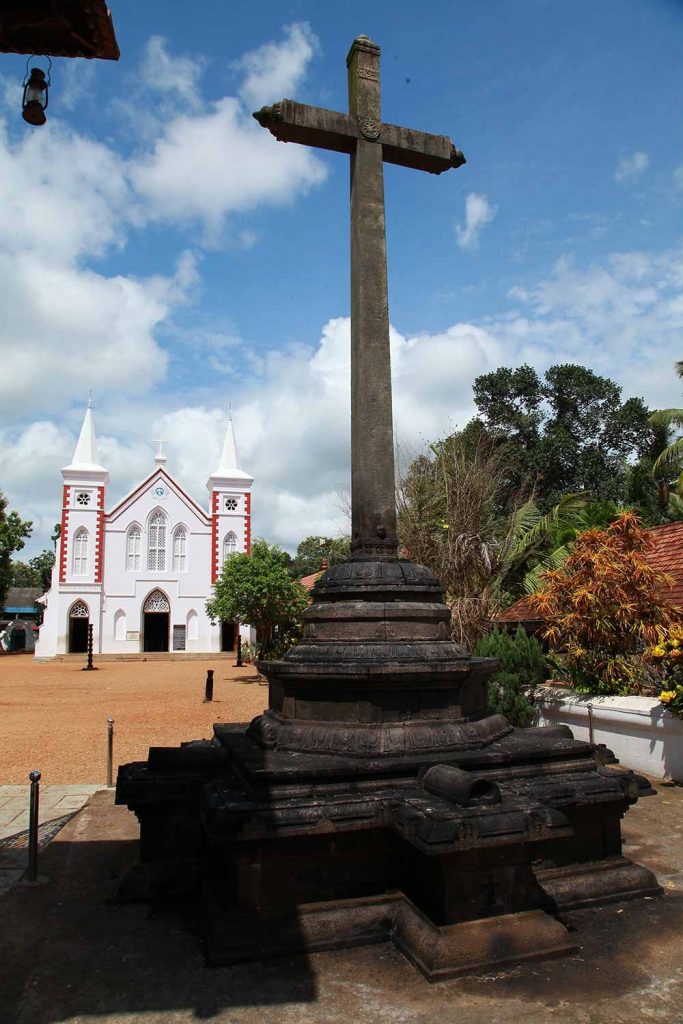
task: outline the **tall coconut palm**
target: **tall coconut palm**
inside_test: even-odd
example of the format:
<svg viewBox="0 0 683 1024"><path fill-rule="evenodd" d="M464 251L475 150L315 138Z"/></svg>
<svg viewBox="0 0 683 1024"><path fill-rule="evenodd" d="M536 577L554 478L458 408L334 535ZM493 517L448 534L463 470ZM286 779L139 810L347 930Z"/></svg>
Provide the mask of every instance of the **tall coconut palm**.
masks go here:
<svg viewBox="0 0 683 1024"><path fill-rule="evenodd" d="M683 497L683 434L671 442L658 456L653 467L653 475L656 479L661 480L668 491L668 480L675 476L677 477L675 488L676 493L679 497ZM683 428L683 408L670 408L654 411L649 418L649 422L656 426L664 426L671 431L677 428ZM676 362L675 369L679 378L683 378L683 360Z"/></svg>

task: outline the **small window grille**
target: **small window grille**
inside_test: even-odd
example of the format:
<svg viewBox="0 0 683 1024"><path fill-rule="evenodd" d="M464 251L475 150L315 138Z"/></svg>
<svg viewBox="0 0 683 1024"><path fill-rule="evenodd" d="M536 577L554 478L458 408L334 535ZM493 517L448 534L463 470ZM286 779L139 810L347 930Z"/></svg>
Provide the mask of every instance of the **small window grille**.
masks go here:
<svg viewBox="0 0 683 1024"><path fill-rule="evenodd" d="M91 500L91 496L89 492L81 491L76 494L76 501L78 505L83 506L88 506Z"/></svg>
<svg viewBox="0 0 683 1024"><path fill-rule="evenodd" d="M150 593L144 604L143 612L147 613L149 612L160 613L169 612L170 608L168 600L164 594L160 590L155 590Z"/></svg>
<svg viewBox="0 0 683 1024"><path fill-rule="evenodd" d="M176 530L174 534L173 553L173 568L174 572L185 572L187 559L187 537L185 529L181 527Z"/></svg>
<svg viewBox="0 0 683 1024"><path fill-rule="evenodd" d="M160 512L155 512L151 518L149 523L148 550L148 570L153 571L166 571L166 517Z"/></svg>
<svg viewBox="0 0 683 1024"><path fill-rule="evenodd" d="M224 561L229 556L237 552L237 539L236 535L232 530L224 537L223 552Z"/></svg>
<svg viewBox="0 0 683 1024"><path fill-rule="evenodd" d="M70 613L70 617L75 618L89 618L89 611L87 605L82 601L77 601L72 607Z"/></svg>
<svg viewBox="0 0 683 1024"><path fill-rule="evenodd" d="M224 499L224 509L227 511L236 511L238 507L238 499L232 497L228 497Z"/></svg>
<svg viewBox="0 0 683 1024"><path fill-rule="evenodd" d="M140 570L141 529L137 526L133 526L129 531L127 537L127 567L128 571L136 572Z"/></svg>
<svg viewBox="0 0 683 1024"><path fill-rule="evenodd" d="M75 532L73 543L73 575L82 576L87 574L88 544L88 532L83 526Z"/></svg>

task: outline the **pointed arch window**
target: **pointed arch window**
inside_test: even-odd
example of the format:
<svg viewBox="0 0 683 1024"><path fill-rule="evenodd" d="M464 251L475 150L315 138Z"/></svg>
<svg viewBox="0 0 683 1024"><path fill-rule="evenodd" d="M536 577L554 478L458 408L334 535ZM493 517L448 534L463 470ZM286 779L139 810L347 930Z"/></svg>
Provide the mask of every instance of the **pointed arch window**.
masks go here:
<svg viewBox="0 0 683 1024"><path fill-rule="evenodd" d="M149 520L148 535L148 571L166 571L166 516L160 511L155 511Z"/></svg>
<svg viewBox="0 0 683 1024"><path fill-rule="evenodd" d="M127 535L127 571L138 572L140 569L141 531L140 526L134 524L129 529Z"/></svg>
<svg viewBox="0 0 683 1024"><path fill-rule="evenodd" d="M230 555L237 553L237 538L234 531L229 531L224 538L223 547L223 561Z"/></svg>
<svg viewBox="0 0 683 1024"><path fill-rule="evenodd" d="M180 526L175 531L173 535L173 572L185 572L187 568L187 533L184 527Z"/></svg>
<svg viewBox="0 0 683 1024"><path fill-rule="evenodd" d="M80 527L74 535L73 542L73 574L77 576L82 576L87 575L88 569L88 530L84 527Z"/></svg>

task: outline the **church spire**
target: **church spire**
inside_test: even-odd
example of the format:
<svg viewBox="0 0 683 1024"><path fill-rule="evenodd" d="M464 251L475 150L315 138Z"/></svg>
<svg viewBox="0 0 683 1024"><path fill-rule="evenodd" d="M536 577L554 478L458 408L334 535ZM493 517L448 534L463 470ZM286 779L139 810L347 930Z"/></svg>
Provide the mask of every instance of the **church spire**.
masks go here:
<svg viewBox="0 0 683 1024"><path fill-rule="evenodd" d="M90 397L79 436L74 452L71 464L63 469L65 471L95 473L99 474L106 473L105 469L99 462L99 456L92 409L92 400Z"/></svg>
<svg viewBox="0 0 683 1024"><path fill-rule="evenodd" d="M230 412L223 447L217 472L227 476L232 470L239 469L239 461L233 423L232 415Z"/></svg>
<svg viewBox="0 0 683 1024"><path fill-rule="evenodd" d="M211 475L207 483L208 490L212 490L216 483L220 481L247 482L251 484L254 479L240 468L232 415L230 411L218 468Z"/></svg>

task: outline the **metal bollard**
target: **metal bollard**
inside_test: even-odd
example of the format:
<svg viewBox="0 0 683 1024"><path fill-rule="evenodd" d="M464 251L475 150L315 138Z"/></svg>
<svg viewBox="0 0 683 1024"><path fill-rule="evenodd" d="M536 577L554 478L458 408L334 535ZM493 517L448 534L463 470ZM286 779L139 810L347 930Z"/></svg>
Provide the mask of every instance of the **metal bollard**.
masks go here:
<svg viewBox="0 0 683 1024"><path fill-rule="evenodd" d="M212 702L213 696L213 682L214 670L207 670L207 676L206 680L205 689L204 703Z"/></svg>
<svg viewBox="0 0 683 1024"><path fill-rule="evenodd" d="M238 631L237 640L237 658L235 667L243 667L242 654L242 638L240 633Z"/></svg>
<svg viewBox="0 0 683 1024"><path fill-rule="evenodd" d="M114 727L114 719L110 716L107 720L108 729L107 742L107 788L113 788L113 749Z"/></svg>
<svg viewBox="0 0 683 1024"><path fill-rule="evenodd" d="M37 878L38 844L39 806L39 783L42 773L38 770L32 770L29 774L30 784L29 830L28 849L28 865L27 878L29 882L35 882Z"/></svg>
<svg viewBox="0 0 683 1024"><path fill-rule="evenodd" d="M593 714L593 708L591 704L587 704L588 717L589 739L590 744L594 744L594 737Z"/></svg>

